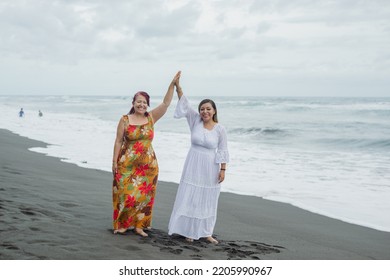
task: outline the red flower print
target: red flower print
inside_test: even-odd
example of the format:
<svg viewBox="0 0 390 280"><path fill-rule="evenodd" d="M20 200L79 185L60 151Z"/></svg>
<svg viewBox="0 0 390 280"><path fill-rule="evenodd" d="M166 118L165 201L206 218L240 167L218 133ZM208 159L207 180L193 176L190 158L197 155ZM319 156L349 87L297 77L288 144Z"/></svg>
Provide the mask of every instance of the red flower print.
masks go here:
<svg viewBox="0 0 390 280"><path fill-rule="evenodd" d="M127 129L128 133L131 134L135 131L136 127L135 125L129 125Z"/></svg>
<svg viewBox="0 0 390 280"><path fill-rule="evenodd" d="M152 140L153 140L154 136L154 131L152 130L150 130L149 135L149 139Z"/></svg>
<svg viewBox="0 0 390 280"><path fill-rule="evenodd" d="M149 203L147 205L151 207L153 206L154 202L154 197L151 197L151 199Z"/></svg>
<svg viewBox="0 0 390 280"><path fill-rule="evenodd" d="M153 189L153 185L151 184L147 184L145 181L142 186L139 188L141 192L141 193L146 195L150 193Z"/></svg>
<svg viewBox="0 0 390 280"><path fill-rule="evenodd" d="M143 151L144 147L142 143L140 142L136 142L133 147L133 151L134 150L136 154L141 154Z"/></svg>
<svg viewBox="0 0 390 280"><path fill-rule="evenodd" d="M127 196L125 203L126 207L134 207L136 201L134 197L135 196L129 196L131 195Z"/></svg>
<svg viewBox="0 0 390 280"><path fill-rule="evenodd" d="M116 208L113 213L113 220L117 220L119 213L119 212Z"/></svg>
<svg viewBox="0 0 390 280"><path fill-rule="evenodd" d="M140 165L140 166L136 168L135 173L135 175L139 175L144 176L146 175L145 171L149 169L149 168L148 164L144 165Z"/></svg>
<svg viewBox="0 0 390 280"><path fill-rule="evenodd" d="M115 179L118 183L119 181L122 177L122 175L118 172L116 172L115 175Z"/></svg>
<svg viewBox="0 0 390 280"><path fill-rule="evenodd" d="M132 216L130 217L125 221L120 224L122 224L122 228L128 228L130 227L133 220L133 217Z"/></svg>

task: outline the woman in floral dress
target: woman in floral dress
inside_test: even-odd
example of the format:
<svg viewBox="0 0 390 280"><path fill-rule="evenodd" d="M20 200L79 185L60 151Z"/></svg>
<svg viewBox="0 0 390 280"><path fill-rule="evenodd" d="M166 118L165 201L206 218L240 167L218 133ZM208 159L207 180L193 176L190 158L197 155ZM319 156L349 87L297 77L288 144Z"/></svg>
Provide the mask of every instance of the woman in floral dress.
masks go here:
<svg viewBox="0 0 390 280"><path fill-rule="evenodd" d="M135 233L144 236L149 236L143 230L151 226L153 205L155 196L158 177L158 163L152 146L152 142L154 135L154 125L166 112L171 102L176 81L181 76L179 71L173 79L169 86L166 94L162 103L151 111L147 112L149 105L149 95L145 92L137 92L134 96L130 113L121 117L118 126L113 155L113 164L112 168L114 177L113 184L113 225L114 233L125 233L129 228L134 228Z"/></svg>
<svg viewBox="0 0 390 280"><path fill-rule="evenodd" d="M217 215L217 208L221 185L220 184L225 178L226 163L230 160L227 147L227 137L224 127L218 123L216 105L212 100L208 99L201 101L198 107L198 112L192 109L187 99L183 94L178 79L176 83L176 88L179 99L175 112L175 118L186 117L188 123L191 131L191 147L187 155L182 174L169 224L169 235L178 234L186 237L187 241L191 242L195 239L204 238L215 245L219 242L212 237Z"/></svg>

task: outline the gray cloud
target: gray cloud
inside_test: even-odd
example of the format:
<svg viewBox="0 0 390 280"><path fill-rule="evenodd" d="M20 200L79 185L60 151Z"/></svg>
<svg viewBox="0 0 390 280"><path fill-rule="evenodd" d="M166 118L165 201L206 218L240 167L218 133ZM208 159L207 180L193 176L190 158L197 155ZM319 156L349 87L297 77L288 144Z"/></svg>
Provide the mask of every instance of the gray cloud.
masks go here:
<svg viewBox="0 0 390 280"><path fill-rule="evenodd" d="M245 1L232 0L220 1L124 1L41 0L35 1L9 0L0 2L0 73L8 77L7 88L12 90L12 81L18 72L22 73L31 67L41 67L42 72L52 77L53 88L56 80L60 84L63 72L68 73L70 84L75 77L86 76L87 84L80 80L73 86L93 90L93 76L105 77L95 81L98 88L103 81L110 84L110 78L122 87L118 77L135 75L139 80L144 71L152 71L157 77L162 69L174 68L172 72L182 67L193 73L193 83L200 82L202 75L208 75L207 79L221 81L225 77L230 83L237 82L236 88L243 85L256 85L260 76L277 83L280 77L294 79L332 79L336 76L350 81L364 77L371 81L389 75L390 15L390 3L384 0L362 1L261 0ZM382 92L389 92L387 84L383 84ZM241 76L245 77L246 83L241 83ZM6 90L0 88L0 94ZM21 87L15 83L14 88Z"/></svg>

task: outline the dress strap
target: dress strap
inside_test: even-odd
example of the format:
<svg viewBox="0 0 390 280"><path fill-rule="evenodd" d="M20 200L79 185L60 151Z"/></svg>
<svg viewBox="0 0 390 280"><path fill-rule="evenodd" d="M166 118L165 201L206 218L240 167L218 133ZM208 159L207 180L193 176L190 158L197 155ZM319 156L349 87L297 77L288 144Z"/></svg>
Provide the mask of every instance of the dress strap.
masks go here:
<svg viewBox="0 0 390 280"><path fill-rule="evenodd" d="M129 116L127 115L123 115L123 117L122 118L125 125L125 126L129 125Z"/></svg>
<svg viewBox="0 0 390 280"><path fill-rule="evenodd" d="M154 121L150 113L149 112L147 117L148 119L148 123L150 123L153 127L154 125Z"/></svg>

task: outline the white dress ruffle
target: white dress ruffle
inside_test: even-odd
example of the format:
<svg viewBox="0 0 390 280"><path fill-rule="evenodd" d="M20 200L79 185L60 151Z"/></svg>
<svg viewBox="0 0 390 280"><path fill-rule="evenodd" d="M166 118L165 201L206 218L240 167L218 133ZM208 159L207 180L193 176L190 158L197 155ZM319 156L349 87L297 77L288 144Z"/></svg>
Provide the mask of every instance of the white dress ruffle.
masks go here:
<svg viewBox="0 0 390 280"><path fill-rule="evenodd" d="M220 163L227 163L229 160L229 154L227 148L227 140L225 128L217 123L211 131L204 128L202 120L198 113L191 108L188 101L185 96L182 96L177 105L174 116L176 118L186 117L191 131L191 147L188 153L184 166L174 205L169 224L169 235L178 234L189 238L196 239L212 235L216 221L218 200L221 186L218 182L218 178L220 167Z"/></svg>

